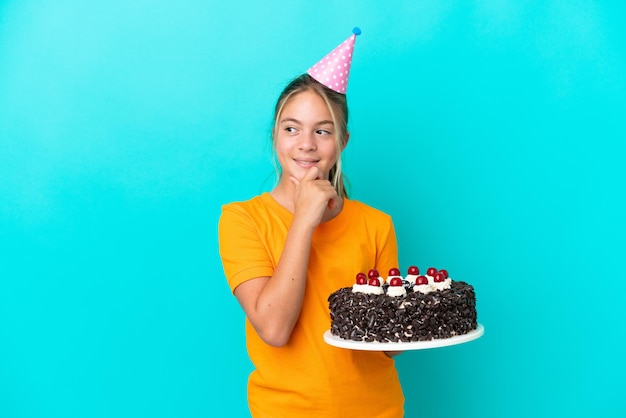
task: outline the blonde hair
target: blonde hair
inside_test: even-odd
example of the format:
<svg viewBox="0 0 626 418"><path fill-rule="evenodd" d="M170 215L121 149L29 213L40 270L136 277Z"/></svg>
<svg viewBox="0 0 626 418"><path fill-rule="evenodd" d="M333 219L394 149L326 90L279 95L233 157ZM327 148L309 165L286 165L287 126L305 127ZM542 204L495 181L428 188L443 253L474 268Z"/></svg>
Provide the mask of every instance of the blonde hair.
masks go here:
<svg viewBox="0 0 626 418"><path fill-rule="evenodd" d="M319 95L324 101L328 108L335 127L335 143L338 157L336 162L329 172L329 179L339 196L347 198L348 196L345 184L346 180L342 170L341 157L341 153L347 142L348 136L347 124L348 122L348 113L347 100L345 95L330 89L317 81L307 74L303 74L295 78L284 88L277 101L274 113L274 123L272 131L272 140L274 142L278 132L278 123L282 110L289 100L296 95L305 91L312 91ZM274 160L277 176L277 181L279 181L282 174L280 168L275 159Z"/></svg>

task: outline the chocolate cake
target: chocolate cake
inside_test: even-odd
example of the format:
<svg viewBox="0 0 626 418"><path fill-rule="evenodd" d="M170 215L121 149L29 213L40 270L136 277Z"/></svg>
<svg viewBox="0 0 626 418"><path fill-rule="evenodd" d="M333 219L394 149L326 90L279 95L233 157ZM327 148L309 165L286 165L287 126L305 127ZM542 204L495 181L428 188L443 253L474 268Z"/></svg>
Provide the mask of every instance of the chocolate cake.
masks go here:
<svg viewBox="0 0 626 418"><path fill-rule="evenodd" d="M352 287L342 288L332 293L328 299L331 318L331 333L343 339L356 341L375 342L409 342L448 338L467 333L477 328L476 298L474 288L465 282L452 280L446 271L429 268L426 275L420 275L417 267L411 266L406 277L401 277L398 269L391 269L386 281L372 268L366 277L364 273L357 274L357 283Z"/></svg>

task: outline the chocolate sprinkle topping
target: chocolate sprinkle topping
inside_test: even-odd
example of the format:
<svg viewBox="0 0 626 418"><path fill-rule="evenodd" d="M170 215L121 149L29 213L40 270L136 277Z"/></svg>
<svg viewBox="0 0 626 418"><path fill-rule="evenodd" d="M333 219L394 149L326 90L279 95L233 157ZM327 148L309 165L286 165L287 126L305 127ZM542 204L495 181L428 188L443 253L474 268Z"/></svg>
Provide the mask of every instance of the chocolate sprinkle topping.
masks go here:
<svg viewBox="0 0 626 418"><path fill-rule="evenodd" d="M394 297L386 295L373 295L361 293L353 293L351 288L347 287L334 292L328 297L331 319L331 334L347 340L374 342L408 342L447 338L467 333L477 328L476 296L473 287L465 282L453 281L450 289L436 291L425 294L411 290L404 296Z"/></svg>

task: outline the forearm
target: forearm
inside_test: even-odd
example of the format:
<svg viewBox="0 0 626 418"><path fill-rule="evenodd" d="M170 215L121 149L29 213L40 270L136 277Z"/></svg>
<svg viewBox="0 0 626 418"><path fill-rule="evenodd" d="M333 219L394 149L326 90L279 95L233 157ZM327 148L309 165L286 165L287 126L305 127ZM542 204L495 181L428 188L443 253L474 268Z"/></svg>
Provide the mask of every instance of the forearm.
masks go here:
<svg viewBox="0 0 626 418"><path fill-rule="evenodd" d="M235 294L243 307L248 318L259 336L267 343L274 346L281 346L286 344L299 317L303 301L313 232L327 212L333 210L336 215L341 207L336 201L336 192L328 180L319 180L319 170L313 166L301 181L291 177L292 184L288 183L285 187L294 192L293 203L293 219L286 236L283 248L277 265L271 277L261 277L242 284L235 290ZM289 208L289 202L282 206ZM330 205L331 200L334 204Z"/></svg>
<svg viewBox="0 0 626 418"><path fill-rule="evenodd" d="M305 223L294 220L286 237L283 251L273 275L266 282L259 294L254 307L254 315L248 315L262 339L271 345L281 346L287 343L301 310L306 284L306 277L312 238L314 228Z"/></svg>

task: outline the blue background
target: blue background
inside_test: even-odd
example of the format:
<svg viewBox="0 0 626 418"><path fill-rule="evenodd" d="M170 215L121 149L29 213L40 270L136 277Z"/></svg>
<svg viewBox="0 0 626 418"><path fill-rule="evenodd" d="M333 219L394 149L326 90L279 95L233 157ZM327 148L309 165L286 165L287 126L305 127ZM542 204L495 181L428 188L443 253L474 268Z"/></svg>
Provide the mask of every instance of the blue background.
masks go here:
<svg viewBox="0 0 626 418"><path fill-rule="evenodd" d="M360 25L349 88L351 140L344 155L352 196L392 214L397 227L402 270L412 264L447 268L454 278L472 282L478 293L479 320L487 330L480 340L454 347L405 353L396 359L406 396L407 417L625 416L624 361L624 211L626 83L625 8L617 1L326 1L308 2L180 1L0 1L0 417L208 417L224 406L232 417L247 417L246 380L251 368L244 346L244 318L225 281L218 254L217 223L222 203L248 198L273 187L269 137L272 107L282 87L350 35L353 26Z"/></svg>

